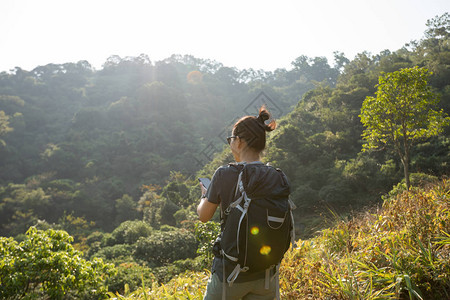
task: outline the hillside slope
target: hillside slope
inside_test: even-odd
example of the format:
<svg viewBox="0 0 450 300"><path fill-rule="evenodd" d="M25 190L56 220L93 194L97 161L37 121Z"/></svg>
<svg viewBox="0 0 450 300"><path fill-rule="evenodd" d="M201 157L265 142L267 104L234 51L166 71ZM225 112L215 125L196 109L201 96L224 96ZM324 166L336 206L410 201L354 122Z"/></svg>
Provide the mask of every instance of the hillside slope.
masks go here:
<svg viewBox="0 0 450 300"><path fill-rule="evenodd" d="M450 292L450 180L445 180L423 188L415 188L408 193L403 192L386 199L382 207L373 212L367 212L348 221L340 221L333 227L322 231L317 237L307 240L299 240L298 245L294 250L287 253L280 269L280 282L282 299L439 299L449 299ZM188 272L172 280L168 284L159 286L155 283L152 288L142 288L124 296L113 295L122 299L201 299L206 283L207 274Z"/></svg>

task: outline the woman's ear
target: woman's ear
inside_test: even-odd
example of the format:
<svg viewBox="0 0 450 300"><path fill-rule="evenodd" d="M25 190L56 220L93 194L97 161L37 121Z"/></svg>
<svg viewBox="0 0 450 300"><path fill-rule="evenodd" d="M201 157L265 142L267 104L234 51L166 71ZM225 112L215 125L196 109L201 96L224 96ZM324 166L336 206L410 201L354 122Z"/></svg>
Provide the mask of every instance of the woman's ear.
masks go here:
<svg viewBox="0 0 450 300"><path fill-rule="evenodd" d="M247 145L246 141L243 139L239 137L240 138L235 139L238 141L237 147L239 150L243 150Z"/></svg>

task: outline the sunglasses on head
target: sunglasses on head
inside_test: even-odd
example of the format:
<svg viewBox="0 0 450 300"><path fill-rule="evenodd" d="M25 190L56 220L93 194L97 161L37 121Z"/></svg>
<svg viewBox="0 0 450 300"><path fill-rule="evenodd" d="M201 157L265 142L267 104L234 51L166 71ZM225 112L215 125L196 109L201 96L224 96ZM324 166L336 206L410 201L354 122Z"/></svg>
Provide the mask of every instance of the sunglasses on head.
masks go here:
<svg viewBox="0 0 450 300"><path fill-rule="evenodd" d="M226 138L228 143L229 144L230 144L232 139L235 138L239 138L239 136L230 136Z"/></svg>

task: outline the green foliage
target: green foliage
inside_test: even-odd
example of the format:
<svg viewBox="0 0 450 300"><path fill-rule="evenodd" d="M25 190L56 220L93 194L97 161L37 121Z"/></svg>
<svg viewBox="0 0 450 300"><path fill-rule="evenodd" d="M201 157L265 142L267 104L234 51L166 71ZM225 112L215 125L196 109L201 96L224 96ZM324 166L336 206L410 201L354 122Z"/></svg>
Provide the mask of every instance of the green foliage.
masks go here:
<svg viewBox="0 0 450 300"><path fill-rule="evenodd" d="M174 217L176 221L176 225L179 226L185 221L193 221L197 219L198 217L195 212L194 212L190 209L184 208L179 210L172 216Z"/></svg>
<svg viewBox="0 0 450 300"><path fill-rule="evenodd" d="M24 106L24 101L20 97L8 95L0 95L0 104L2 108L0 111L0 137L14 130L14 128L10 127L11 123L10 118L11 120L11 114L14 112L13 118L22 116L20 113L14 113L18 106ZM5 140L0 139L0 146L6 146Z"/></svg>
<svg viewBox="0 0 450 300"><path fill-rule="evenodd" d="M435 175L440 176L446 174L450 174L450 138L446 136L440 136L417 144L412 154L411 163L412 167L417 171Z"/></svg>
<svg viewBox="0 0 450 300"><path fill-rule="evenodd" d="M109 293L110 299L129 300L136 299L155 300L164 299L171 300L184 299L199 300L203 299L204 290L210 274L202 272L189 272L176 277L166 284L159 284L155 282L150 286L144 285L136 291L130 292L130 289L125 290L123 295L116 293Z"/></svg>
<svg viewBox="0 0 450 300"><path fill-rule="evenodd" d="M142 237L147 237L151 235L153 231L152 227L147 223L143 221L135 220L133 221L126 221L122 223L112 232L112 236L115 244L133 244L137 241Z"/></svg>
<svg viewBox="0 0 450 300"><path fill-rule="evenodd" d="M89 222L83 217L76 217L71 214L64 214L58 222L58 225L56 226L68 232L72 236L74 237L76 243L78 243L85 239L85 237L89 235L94 227L95 227L95 223L93 221Z"/></svg>
<svg viewBox="0 0 450 300"><path fill-rule="evenodd" d="M9 127L10 122L9 121L10 116L6 115L4 111L0 110L0 136L4 135L13 130L13 128ZM2 140L0 140L1 145L5 145L5 142Z"/></svg>
<svg viewBox="0 0 450 300"><path fill-rule="evenodd" d="M379 175L379 160L369 161L366 157L355 158L360 151L360 136L362 127L358 119L361 104L369 92L368 89L351 87L340 83L336 89L320 86L314 90L307 93L292 112L278 122L279 126L269 138L266 153L264 160L283 170L287 175L293 188L291 195L292 199L299 209L295 211L299 220L298 224L303 228L301 234L311 231L302 220L307 220L307 216L323 212L330 208L337 211L345 211L350 205L354 208L366 205L372 201L376 201L379 191L388 188L393 184L393 177L387 177L384 182Z"/></svg>
<svg viewBox="0 0 450 300"><path fill-rule="evenodd" d="M23 233L31 226L37 223L38 218L41 218L51 210L51 204L49 195L46 194L42 188L29 187L23 184L9 184L6 189L3 190L3 194L0 200L0 216L2 217L0 221L0 231L2 234L15 235Z"/></svg>
<svg viewBox="0 0 450 300"><path fill-rule="evenodd" d="M317 229L324 229L323 213L331 209L336 215L371 205L402 178L398 170L401 163L388 146L376 152L361 153L363 127L359 117L364 100L374 94L380 74L392 74L418 65L431 71L425 95L433 94L428 103L440 98L434 109L448 114L450 106L449 14L428 21L425 37L394 52L387 50L375 55L363 51L350 61L341 53L335 53L335 66L331 68L325 58L300 56L292 62L292 69L278 69L273 72L252 69L240 70L213 61L178 55L153 63L145 54L138 57L110 57L101 70L95 70L86 62L45 65L28 72L17 67L12 73L0 73L0 135L5 142L0 151L0 233L24 241L28 239L24 233L32 224L41 229L66 229L75 239L74 249L83 250L88 257L108 257L120 270L110 282L116 298L201 299L206 279L203 273L183 275L168 282L171 278L188 269L197 270L209 266L212 257L210 246L218 226L212 223L195 229L195 210L200 194L196 177L211 177L217 167L233 160L229 147L223 141L223 132L229 132L232 120L247 113L249 102L263 89L274 102L278 128L269 137L264 160L284 170L291 182L293 200L299 208L295 212L297 231L303 238L317 235ZM314 260L299 259L298 272L289 272L290 279L284 283L290 290L306 283L307 297L326 298L376 298L384 292L377 289L382 280L389 281L393 272L379 245L367 242L365 251L376 256L377 261L356 260L370 266L376 263L378 275L386 268L388 276L376 282L363 276L375 276L368 269L357 270L359 263L351 259L338 264L334 261L356 251L353 227L341 224L298 248ZM411 171L443 176L450 171L449 128L435 137L419 140L410 154ZM405 297L426 293L408 258L395 278L397 290L393 292ZM440 251L449 246L431 241L431 249L427 241L422 241L424 252ZM391 242L405 248L400 238L387 235L380 244ZM431 131L412 131L413 135L436 132L436 126ZM401 183L391 194L401 194L404 188ZM434 275L424 263L419 267ZM421 261L413 250L410 258ZM420 244L411 243L415 249L422 249ZM113 233L92 233L95 229ZM6 134L4 128L15 128ZM143 285L137 292L129 291Z"/></svg>
<svg viewBox="0 0 450 300"><path fill-rule="evenodd" d="M178 206L182 207L186 207L192 203L192 199L190 199L190 195L188 185L185 183L186 179L179 172L177 176L177 174L172 172L171 177L171 181L164 187L162 191L161 196L167 199L172 202Z"/></svg>
<svg viewBox="0 0 450 300"><path fill-rule="evenodd" d="M176 231L178 230L178 228L173 226L167 225L162 225L159 229L159 231L163 232L167 232Z"/></svg>
<svg viewBox="0 0 450 300"><path fill-rule="evenodd" d="M171 201L165 198L158 198L150 203L149 207L144 210L144 220L150 224L153 228L158 228L162 225L170 225L175 226L176 222L174 214L181 208Z"/></svg>
<svg viewBox="0 0 450 300"><path fill-rule="evenodd" d="M132 245L122 244L117 244L113 246L111 246L103 247L93 255L93 257L100 258L106 261L112 261L118 259L128 258L131 257L132 249L133 251L133 247Z"/></svg>
<svg viewBox="0 0 450 300"><path fill-rule="evenodd" d="M363 146L368 149L387 144L390 141L396 145L402 142L403 138L413 141L418 139L430 137L439 134L449 121L443 112L434 110L438 102L436 95L431 92L431 87L427 85L428 71L427 69L415 67L408 69L404 69L391 73L384 74L379 77L379 83L377 87L376 97L367 97L363 104L361 111L361 121L367 127L364 133L364 139L368 142Z"/></svg>
<svg viewBox="0 0 450 300"><path fill-rule="evenodd" d="M152 273L156 280L160 283L166 283L180 275L188 271L193 272L205 271L203 257L195 257L194 259L190 258L173 261L173 262L164 266L157 267L152 269Z"/></svg>
<svg viewBox="0 0 450 300"><path fill-rule="evenodd" d="M379 83L377 87L376 97L366 97L361 109L361 121L366 128L363 134L363 138L367 143L363 144L363 149L374 149L392 144L399 155L404 167L406 185L409 189L409 174L410 152L412 144L418 140L438 135L450 122L450 118L441 110L435 110L438 102L437 97L426 82L429 76L427 69L415 67L384 74L379 77Z"/></svg>
<svg viewBox="0 0 450 300"><path fill-rule="evenodd" d="M195 257L197 248L197 242L193 234L184 229L180 229L176 231L159 232L157 231L150 236L141 238L137 241L135 250L134 250L133 255L135 259L146 262L150 267L161 266L177 260Z"/></svg>
<svg viewBox="0 0 450 300"><path fill-rule="evenodd" d="M93 232L87 236L86 241L87 245L90 246L94 244L95 243L101 243L101 242L104 237L104 233L97 231L95 231Z"/></svg>
<svg viewBox="0 0 450 300"><path fill-rule="evenodd" d="M116 210L116 221L117 223L121 223L127 220L133 220L138 218L139 214L137 210L137 203L133 200L131 196L125 194L120 198L116 200L115 208Z"/></svg>
<svg viewBox="0 0 450 300"><path fill-rule="evenodd" d="M206 223L199 222L195 223L195 236L199 244L197 251L197 253L201 256L203 260L204 268L208 268L212 263L214 255L212 252L213 245L220 233L220 224L216 222L211 221Z"/></svg>
<svg viewBox="0 0 450 300"><path fill-rule="evenodd" d="M372 214L367 213L354 218L347 222L340 221L332 228L324 230L322 234L312 239L298 242L299 247L292 252L288 252L282 264L280 277L283 299L302 299L314 294L312 299L446 299L450 294L450 264L447 256L450 243L450 204L449 199L450 187L448 179L426 188L415 188L411 191L386 199L382 209Z"/></svg>
<svg viewBox="0 0 450 300"><path fill-rule="evenodd" d="M89 296L100 296L105 295L107 288L103 284L104 278L114 274L115 270L112 265L103 263L102 259L95 259L88 261L82 258L82 253L74 249L71 243L73 239L66 232L53 230L41 231L31 227L27 232L26 238L19 243L11 238L0 237L0 289L0 297L6 299L15 299L25 297L29 299L48 297L54 299L62 299L68 296L80 297Z"/></svg>
<svg viewBox="0 0 450 300"><path fill-rule="evenodd" d="M375 213L362 214L346 222L340 221L333 227L325 230L318 236L309 240L298 241L298 247L286 253L280 269L281 299L288 299L391 299L447 299L450 293L450 264L448 258L448 249L450 245L450 204L449 200L450 184L445 180L432 186L414 189L389 199L384 203L383 208ZM159 285L154 281L151 287L145 285L133 292L125 291L123 295L110 293L110 296L120 299L202 299L209 273L191 272L177 276L167 283Z"/></svg>
<svg viewBox="0 0 450 300"><path fill-rule="evenodd" d="M424 187L430 184L435 183L439 180L436 176L430 175L423 173L412 173L411 175L410 173L411 186L414 187ZM393 187L391 191L386 195L383 195L382 197L386 202L389 198L393 198L404 193L407 189L407 187L404 178L403 180Z"/></svg>
<svg viewBox="0 0 450 300"><path fill-rule="evenodd" d="M115 275L111 276L106 280L105 284L107 284L109 292L118 293L125 293L125 288L133 291L143 286L151 286L156 280L155 275L153 275L153 270L145 266L140 265L134 262L124 262L116 265L117 272Z"/></svg>

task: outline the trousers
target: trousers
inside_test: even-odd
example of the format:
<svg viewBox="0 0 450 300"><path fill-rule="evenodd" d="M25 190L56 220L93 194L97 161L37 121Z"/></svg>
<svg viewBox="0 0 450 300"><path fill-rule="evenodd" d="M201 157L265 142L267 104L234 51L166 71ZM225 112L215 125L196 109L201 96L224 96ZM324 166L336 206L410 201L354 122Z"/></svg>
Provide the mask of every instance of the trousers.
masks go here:
<svg viewBox="0 0 450 300"><path fill-rule="evenodd" d="M252 281L245 282L239 283L233 283L231 287L226 283L226 300L272 300L276 299L277 290L278 284L275 282L278 278L274 275L270 280L269 289L265 289L265 280L264 278ZM219 278L216 273L213 273L208 281L206 291L203 300L222 300L222 292L223 282Z"/></svg>

